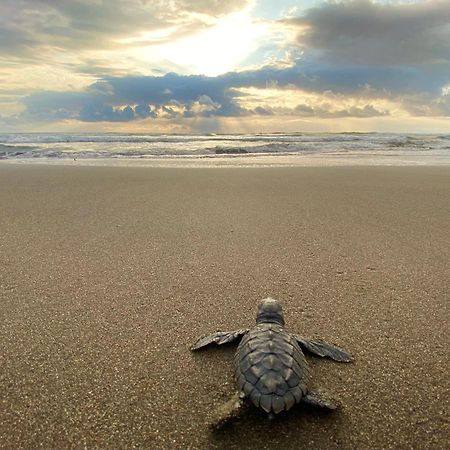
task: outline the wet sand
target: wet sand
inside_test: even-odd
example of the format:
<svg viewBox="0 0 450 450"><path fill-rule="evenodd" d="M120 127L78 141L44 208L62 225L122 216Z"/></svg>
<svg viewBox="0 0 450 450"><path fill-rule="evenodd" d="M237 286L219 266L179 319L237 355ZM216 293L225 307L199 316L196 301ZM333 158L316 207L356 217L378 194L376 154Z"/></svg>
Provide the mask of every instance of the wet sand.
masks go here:
<svg viewBox="0 0 450 450"><path fill-rule="evenodd" d="M0 398L0 447L5 448L42 448L263 449L449 449L449 417L450 167L188 168L65 167L0 165ZM257 301L269 295L283 301L288 329L306 336L321 337L352 351L356 358L353 364L340 364L308 356L316 386L327 390L340 400L343 408L329 415L300 407L270 423L255 410L231 429L213 436L204 424L213 410L233 394L232 348L214 349L192 355L187 348L200 336L218 329L231 330L253 325Z"/></svg>

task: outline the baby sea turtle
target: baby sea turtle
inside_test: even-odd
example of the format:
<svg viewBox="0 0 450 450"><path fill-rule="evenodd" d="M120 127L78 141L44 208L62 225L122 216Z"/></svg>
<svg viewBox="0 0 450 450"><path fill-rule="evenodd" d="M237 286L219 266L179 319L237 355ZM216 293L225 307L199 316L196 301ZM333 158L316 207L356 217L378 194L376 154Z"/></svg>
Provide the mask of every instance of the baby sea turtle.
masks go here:
<svg viewBox="0 0 450 450"><path fill-rule="evenodd" d="M217 332L198 340L190 349L194 351L212 344L221 345L241 339L234 358L235 376L239 391L233 398L220 409L211 425L217 428L239 417L249 403L261 408L272 418L280 412L289 410L296 404L301 402L329 409L336 409L337 404L322 393L309 390L310 372L302 349L321 357L329 357L338 362L348 362L353 359L351 354L340 348L320 340L309 340L285 331L283 312L280 302L271 298L267 298L261 301L258 307L255 326L251 329L241 329L231 332Z"/></svg>

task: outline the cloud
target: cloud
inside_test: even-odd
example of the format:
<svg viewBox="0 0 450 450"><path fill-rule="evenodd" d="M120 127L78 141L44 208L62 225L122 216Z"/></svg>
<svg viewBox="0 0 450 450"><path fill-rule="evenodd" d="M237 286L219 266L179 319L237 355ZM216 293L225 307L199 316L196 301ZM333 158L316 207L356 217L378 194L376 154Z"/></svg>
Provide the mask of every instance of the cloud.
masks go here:
<svg viewBox="0 0 450 450"><path fill-rule="evenodd" d="M41 120L53 120L68 118L84 121L126 121L150 117L154 118L161 117L171 118L180 117L209 117L214 116L231 117L252 115L272 115L276 113L284 113L278 108L261 104L252 109L245 107L245 95L239 88L254 87L262 90L269 86L276 85L279 89L296 87L305 91L317 92L329 97L331 87L340 92L359 94L367 92L365 85L370 77L359 75L362 83L354 82L358 75L350 71L347 76L342 76L342 68L338 73L329 71L328 68L306 68L296 66L286 69L264 68L255 71L233 72L218 77L194 76L185 76L172 73L159 77L152 76L130 77L107 77L93 84L83 92L43 92L32 94L25 99L26 110L24 116ZM314 108L308 115L319 117L369 117L386 114L367 104L364 108L356 107L338 110L334 107ZM305 115L306 111L299 108L288 111L295 115ZM396 82L392 76L391 84ZM401 89L400 82L397 88Z"/></svg>
<svg viewBox="0 0 450 450"><path fill-rule="evenodd" d="M368 98L381 98L397 102L399 106L413 115L435 115L448 116L447 99L443 93L450 82L450 0L430 0L413 3L378 3L368 0L345 0L326 3L306 11L302 16L285 20L284 24L297 30L296 46L304 52L303 65L311 64L304 74L309 76L316 89L319 85L332 91L348 95L359 90L359 95Z"/></svg>
<svg viewBox="0 0 450 450"><path fill-rule="evenodd" d="M445 77L437 77L431 78L417 69L406 67L384 67L376 68L368 67L338 66L316 63L306 63L298 59L290 68L279 68L268 66L255 70L232 72L215 77L196 75L187 76L170 73L160 77L150 76L106 77L90 86L90 90L107 91L111 94L109 100L119 104L136 103L143 101L150 103L166 103L172 99L185 103L194 102L204 94L221 106L220 113L235 112L236 105L235 98L242 95L237 91L241 88L252 87L262 89L269 87L294 88L307 92L322 93L329 91L346 95L378 96L382 93L393 92L397 95L407 95L419 92L440 93Z"/></svg>
<svg viewBox="0 0 450 450"><path fill-rule="evenodd" d="M431 97L425 94L419 94L416 96L412 96L404 100L404 107L411 115L419 117L432 116L450 117L450 95L448 93L438 97Z"/></svg>
<svg viewBox="0 0 450 450"><path fill-rule="evenodd" d="M2 13L0 17L0 55L16 58L27 58L38 62L43 53L54 51L92 50L94 44L95 50L140 45L139 36L152 31L166 30L165 39L174 39L193 33L207 26L212 18L216 18L245 7L250 1L230 0L225 2L216 0L110 0L106 1L72 0L2 0ZM126 40L134 36L136 43L120 43L121 39ZM154 37L155 42L161 42L161 34ZM148 37L144 40L146 45L152 42L152 38Z"/></svg>
<svg viewBox="0 0 450 450"><path fill-rule="evenodd" d="M214 101L207 95L203 94L204 95L199 96L197 100L191 103L188 108L185 112L185 116L190 117L197 116L201 116L206 117L214 115L220 110L221 104Z"/></svg>
<svg viewBox="0 0 450 450"><path fill-rule="evenodd" d="M367 104L363 106L355 106L355 105L344 108L338 108L335 104L323 102L319 102L315 104L312 102L299 104L293 108L279 107L270 107L269 105L259 106L254 109L252 113L262 116L291 116L306 117L329 118L346 118L350 117L357 118L364 118L384 116L388 116L390 113L386 110L379 110L371 104Z"/></svg>
<svg viewBox="0 0 450 450"><path fill-rule="evenodd" d="M151 107L147 104L142 103L135 106L134 110L136 117L143 118L150 118L148 117L156 118L157 116L156 112L150 108Z"/></svg>
<svg viewBox="0 0 450 450"><path fill-rule="evenodd" d="M258 106L253 110L254 114L262 116L269 116L274 115L274 113L273 109L269 107Z"/></svg>
<svg viewBox="0 0 450 450"><path fill-rule="evenodd" d="M306 117L335 118L343 118L347 117L362 118L385 116L389 115L389 111L383 111L376 109L373 105L369 104L362 107L354 106L342 109L336 109L334 105L323 105L313 106L305 104L300 104L294 109L295 115Z"/></svg>
<svg viewBox="0 0 450 450"><path fill-rule="evenodd" d="M304 16L289 20L289 24L299 26L298 43L303 47L320 52L322 61L369 66L403 66L446 65L447 71L450 60L450 4L448 0L431 0L410 4L381 4L368 0L352 0L335 3L328 3L308 10Z"/></svg>
<svg viewBox="0 0 450 450"><path fill-rule="evenodd" d="M88 64L84 69L103 68L102 76L83 90L53 91L38 91L25 98L22 119L44 121L66 120L123 122L145 119L180 119L194 117L221 117L295 115L303 117L331 118L350 117L364 118L389 115L389 111L382 105L389 102L413 116L450 116L449 97L445 87L450 85L450 9L448 0L433 0L412 4L380 4L367 0L352 0L328 3L305 11L302 16L283 21L284 25L297 30L295 60L276 62L250 70L229 72L219 76L186 75L170 72L161 76L109 75L107 60L92 59L97 64ZM11 21L0 32L26 53L52 44L67 49L71 46L97 45L106 47L121 36L137 35L147 27L156 29L173 25L175 34L181 26L195 26L200 17L214 17L242 7L242 2L174 0L170 2L135 0L111 0L107 9L102 2L83 0L16 0L5 0ZM265 89L292 90L317 98L315 102L301 101L296 108L282 108L276 104L267 104L262 95L252 103L245 101L247 87L263 93ZM21 37L15 42L13 36Z"/></svg>
<svg viewBox="0 0 450 450"><path fill-rule="evenodd" d="M81 108L78 118L76 119L86 122L100 122L104 121L113 122L127 122L135 119L136 116L135 111L131 106L126 106L123 108L115 108L110 105L108 105L101 103L88 103Z"/></svg>

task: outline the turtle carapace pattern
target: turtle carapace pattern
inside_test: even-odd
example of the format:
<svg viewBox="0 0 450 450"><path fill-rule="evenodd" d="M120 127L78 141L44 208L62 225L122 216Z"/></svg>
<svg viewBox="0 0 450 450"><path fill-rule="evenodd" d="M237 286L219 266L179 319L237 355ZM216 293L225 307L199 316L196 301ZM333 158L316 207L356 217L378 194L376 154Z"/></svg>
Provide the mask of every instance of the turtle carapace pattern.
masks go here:
<svg viewBox="0 0 450 450"><path fill-rule="evenodd" d="M212 344L221 345L241 339L234 357L235 375L239 392L232 404L232 410L241 407L247 399L255 406L263 409L270 417L283 411L289 410L296 404L302 402L330 409L336 409L336 404L324 395L310 390L309 385L311 376L309 368L302 349L321 357L329 357L336 361L343 362L348 362L353 359L351 354L338 347L320 340L308 340L302 337L288 333L284 328L284 319L281 304L270 297L261 301L258 307L255 326L250 329L242 329L232 332L217 332L198 340L190 349L194 351Z"/></svg>

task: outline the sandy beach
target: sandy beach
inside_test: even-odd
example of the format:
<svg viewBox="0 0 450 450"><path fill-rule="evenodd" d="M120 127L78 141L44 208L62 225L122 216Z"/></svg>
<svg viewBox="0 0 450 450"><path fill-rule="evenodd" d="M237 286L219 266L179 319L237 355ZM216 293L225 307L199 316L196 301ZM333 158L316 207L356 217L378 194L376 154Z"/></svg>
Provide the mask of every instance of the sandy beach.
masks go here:
<svg viewBox="0 0 450 450"><path fill-rule="evenodd" d="M449 449L449 417L450 167L345 167L189 168L84 167L0 164L0 398L0 448L280 449ZM315 386L328 391L342 403L341 410L328 414L299 407L271 423L256 410L230 430L214 435L205 426L211 412L234 393L232 358L234 347L212 349L192 355L188 347L200 336L218 330L232 330L253 325L257 301L269 295L283 302L288 330L310 337L321 337L354 353L354 363L340 364L308 356Z"/></svg>

